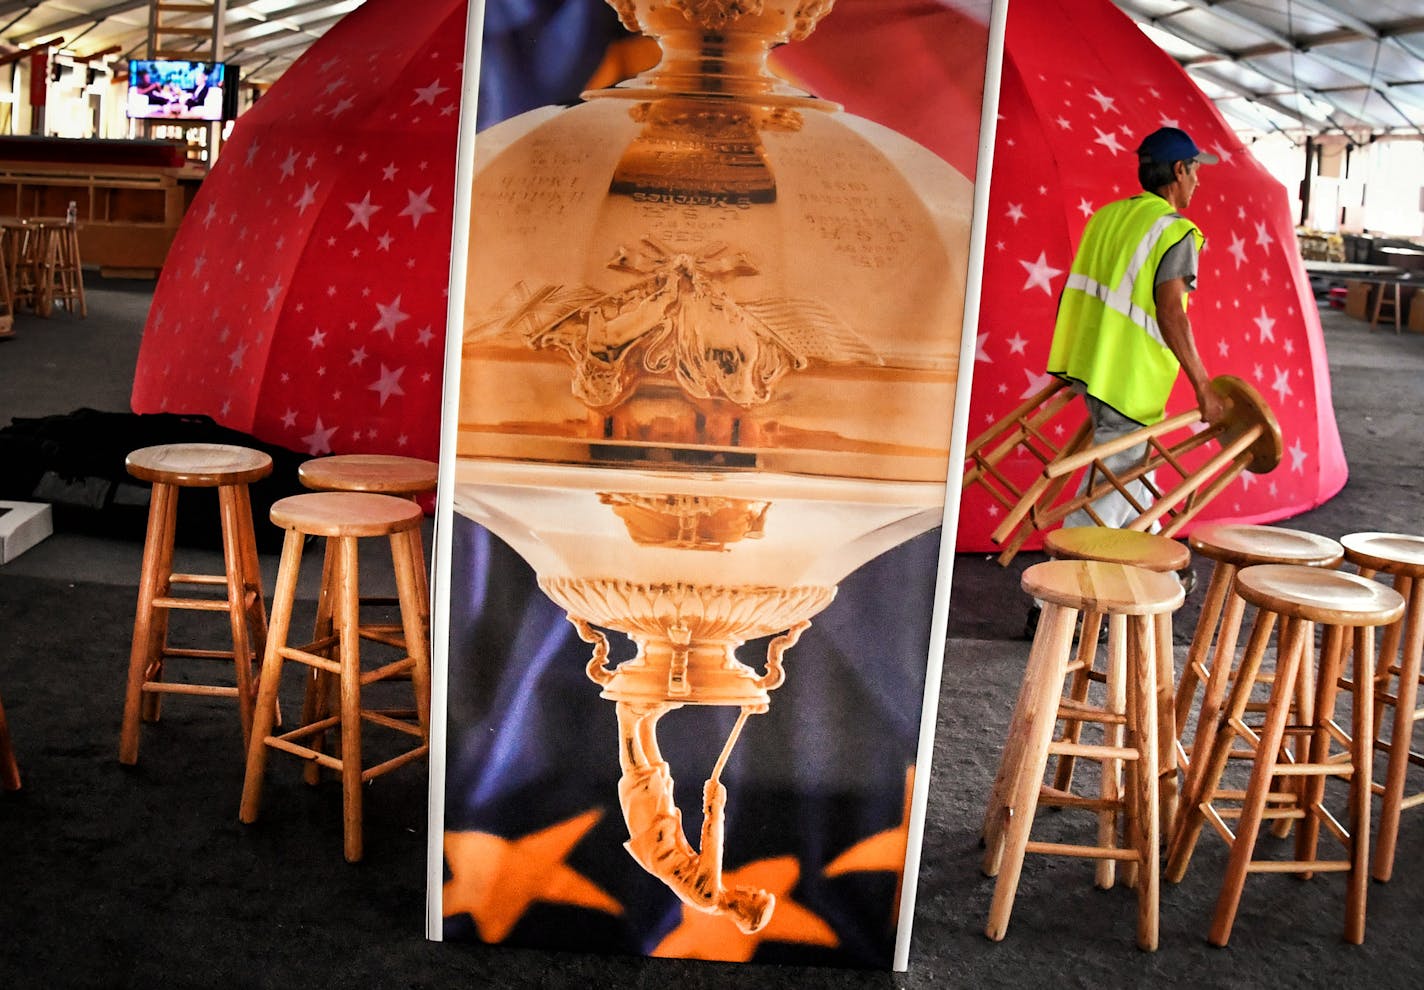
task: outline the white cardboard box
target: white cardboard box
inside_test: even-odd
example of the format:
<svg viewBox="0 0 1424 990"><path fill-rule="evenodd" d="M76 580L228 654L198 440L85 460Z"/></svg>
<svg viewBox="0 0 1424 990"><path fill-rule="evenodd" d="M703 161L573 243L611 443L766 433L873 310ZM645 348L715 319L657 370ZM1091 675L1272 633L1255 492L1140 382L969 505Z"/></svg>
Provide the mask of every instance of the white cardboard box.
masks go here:
<svg viewBox="0 0 1424 990"><path fill-rule="evenodd" d="M7 563L47 537L53 532L51 508L47 503L0 501L0 564Z"/></svg>

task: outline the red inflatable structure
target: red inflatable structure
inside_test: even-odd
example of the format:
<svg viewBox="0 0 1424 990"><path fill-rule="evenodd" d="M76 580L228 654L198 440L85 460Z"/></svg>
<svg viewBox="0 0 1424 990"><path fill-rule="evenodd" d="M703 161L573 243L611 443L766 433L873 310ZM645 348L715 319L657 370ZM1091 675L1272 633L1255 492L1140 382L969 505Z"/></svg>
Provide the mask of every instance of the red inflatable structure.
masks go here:
<svg viewBox="0 0 1424 990"><path fill-rule="evenodd" d="M461 0L369 0L320 40L240 122L184 222L160 280L145 334L133 394L134 410L207 413L225 425L303 452L390 452L432 457L437 450L455 146L465 9ZM1144 135L1165 123L1181 127L1222 161L1205 169L1189 213L1208 237L1190 314L1210 373L1237 375L1266 397L1281 424L1286 455L1274 472L1239 477L1197 520L1277 521L1318 505L1342 488L1347 473L1334 418L1323 338L1283 189L1255 160L1186 73L1107 0L1013 0L1009 8L969 432L974 435L1042 387L1057 299L1086 219L1097 206L1137 191L1134 148ZM975 105L983 75L945 59L924 41L946 31L985 32L986 4L962 0L842 0L811 38L779 55L788 74L850 111L883 120L973 176L976 128L958 108ZM987 550L1001 509L979 490L965 492L958 549ZM901 96L893 107L876 106L860 81L873 74ZM1168 412L1189 407L1191 394L1181 381ZM1032 475L1041 465L1027 458L1007 469Z"/></svg>

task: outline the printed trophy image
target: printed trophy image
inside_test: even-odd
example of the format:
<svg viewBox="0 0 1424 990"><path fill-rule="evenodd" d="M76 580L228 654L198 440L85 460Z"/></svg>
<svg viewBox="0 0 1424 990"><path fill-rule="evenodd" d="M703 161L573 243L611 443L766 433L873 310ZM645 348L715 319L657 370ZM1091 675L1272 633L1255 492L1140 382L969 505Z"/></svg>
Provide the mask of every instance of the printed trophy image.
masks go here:
<svg viewBox="0 0 1424 990"><path fill-rule="evenodd" d="M776 899L765 890L722 883L724 815L737 813L719 777L750 715L769 712L771 694L787 676L817 677L814 658L787 653L852 570L942 522L958 364L972 189L970 181L932 153L889 130L790 87L766 68L770 48L808 36L833 0L623 0L613 3L627 28L654 36L664 50L660 65L616 88L589 92L578 106L536 109L479 134L477 142L460 391L455 509L503 539L525 559L593 653L586 673L614 706L621 738L619 795L633 859L689 905L755 933L771 919ZM673 798L673 772L659 752L657 732L662 717L686 705L734 707L740 713L703 791L701 835L688 838ZM615 663L609 630L631 638L637 654ZM769 637L765 658L738 657L743 643Z"/></svg>

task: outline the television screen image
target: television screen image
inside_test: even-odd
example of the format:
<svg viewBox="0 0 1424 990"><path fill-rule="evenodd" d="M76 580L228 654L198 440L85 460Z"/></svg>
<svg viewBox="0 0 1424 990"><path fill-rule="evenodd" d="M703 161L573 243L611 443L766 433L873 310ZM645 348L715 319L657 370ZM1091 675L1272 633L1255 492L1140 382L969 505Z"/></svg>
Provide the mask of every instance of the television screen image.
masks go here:
<svg viewBox="0 0 1424 990"><path fill-rule="evenodd" d="M225 69L224 63L176 60L131 60L126 114L131 118L219 121L223 115L223 92Z"/></svg>

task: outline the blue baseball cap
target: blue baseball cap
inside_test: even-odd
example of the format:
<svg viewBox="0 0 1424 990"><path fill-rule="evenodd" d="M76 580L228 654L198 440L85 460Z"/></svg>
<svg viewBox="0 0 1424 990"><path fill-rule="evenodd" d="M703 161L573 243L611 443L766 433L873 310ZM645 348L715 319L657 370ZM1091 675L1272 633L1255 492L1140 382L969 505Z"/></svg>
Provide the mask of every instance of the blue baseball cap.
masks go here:
<svg viewBox="0 0 1424 990"><path fill-rule="evenodd" d="M1138 158L1161 163L1169 163L1179 161L1193 161L1205 164L1216 164L1219 160L1218 156L1201 151L1185 131L1174 127L1162 127L1145 137L1137 150Z"/></svg>

